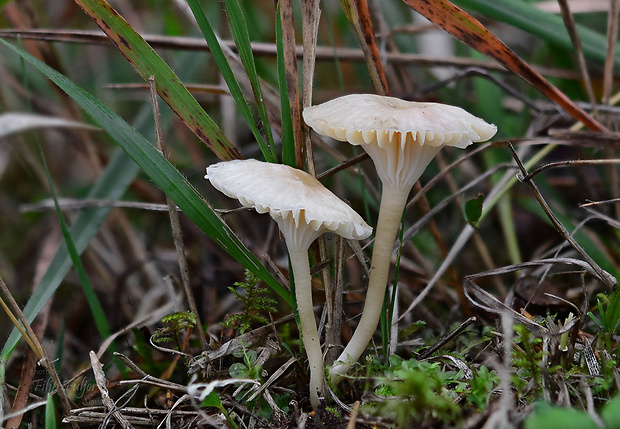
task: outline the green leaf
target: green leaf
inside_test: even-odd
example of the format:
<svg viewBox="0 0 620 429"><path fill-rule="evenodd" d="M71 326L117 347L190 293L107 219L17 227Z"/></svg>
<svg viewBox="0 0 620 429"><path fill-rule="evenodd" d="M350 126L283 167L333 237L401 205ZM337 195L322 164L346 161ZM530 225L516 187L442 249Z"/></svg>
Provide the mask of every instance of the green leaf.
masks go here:
<svg viewBox="0 0 620 429"><path fill-rule="evenodd" d="M205 397L201 404L201 407L213 407L220 408L222 405L221 400L217 392L213 391L210 394Z"/></svg>
<svg viewBox="0 0 620 429"><path fill-rule="evenodd" d="M197 137L201 140L222 160L241 158L240 154L216 124L198 103L169 66L165 62L151 47L109 4L102 0L76 0L76 2L101 28L142 77L145 81L154 76L158 94L178 115Z"/></svg>
<svg viewBox="0 0 620 429"><path fill-rule="evenodd" d="M183 211L190 219L230 255L258 276L288 303L290 303L290 295L243 244L178 170L139 133L105 105L64 76L22 50L0 39L0 43L19 55L45 75L69 95L100 125L143 170ZM43 291L35 293L23 311L30 322L49 299L72 264L66 255L57 255L52 263L62 265L52 272L48 271L41 283L46 286ZM88 220L80 216L71 229L78 252L83 251L94 234L99 228L100 224L83 224ZM2 354L10 353L19 338L19 334L14 332L5 345ZM82 214L96 212L98 220L102 223L110 209L87 209ZM89 233L83 233L77 238L73 235L76 229L90 229ZM100 189L95 187L88 196L106 198L97 194ZM115 171L121 181L129 179L124 172ZM113 190L108 189L108 197L119 198ZM116 181L116 177L106 177L109 182ZM121 193L127 188L122 187L115 191ZM114 174L106 169L106 174ZM108 187L107 181L103 186Z"/></svg>
<svg viewBox="0 0 620 429"><path fill-rule="evenodd" d="M473 225L477 223L480 218L482 213L482 209L485 197L481 192L476 198L473 198L465 202L464 207L464 215L467 222Z"/></svg>
<svg viewBox="0 0 620 429"><path fill-rule="evenodd" d="M250 375L250 371L248 367L244 364L242 363L234 363L232 364L231 364L228 371L229 375L233 378L248 378Z"/></svg>
<svg viewBox="0 0 620 429"><path fill-rule="evenodd" d="M228 14L230 28L237 47L240 58L245 69L251 84L255 99L268 141L269 146L270 156L265 158L273 162L277 162L277 158L267 110L262 91L257 71L246 22L240 4L238 0L223 0Z"/></svg>
<svg viewBox="0 0 620 429"><path fill-rule="evenodd" d="M570 408L565 408L553 407L545 403L540 403L536 405L535 410L527 419L524 426L525 429L537 429L541 428L550 429L563 429L567 428L576 429L596 429L597 425L585 412Z"/></svg>
<svg viewBox="0 0 620 429"><path fill-rule="evenodd" d="M610 429L615 428L620 428L620 395L618 395L608 402L603 408L601 412L601 416L605 424L605 427Z"/></svg>

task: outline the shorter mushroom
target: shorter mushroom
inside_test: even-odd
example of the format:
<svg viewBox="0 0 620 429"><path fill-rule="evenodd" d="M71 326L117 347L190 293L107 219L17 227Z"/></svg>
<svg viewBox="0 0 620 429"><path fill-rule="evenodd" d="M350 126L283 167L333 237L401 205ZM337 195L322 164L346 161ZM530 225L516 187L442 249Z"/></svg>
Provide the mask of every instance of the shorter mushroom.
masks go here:
<svg viewBox="0 0 620 429"><path fill-rule="evenodd" d="M242 205L253 208L260 213L269 213L278 225L287 245L293 276L302 337L310 368L310 401L315 410L319 404L319 398L324 392L324 365L312 303L311 278L308 254L308 250L312 242L325 232L333 232L346 238L359 240L369 236L372 230L357 213L322 185L316 178L302 171L284 165L262 162L250 159L221 162L208 167L206 177L214 187L229 197L238 199Z"/></svg>
<svg viewBox="0 0 620 429"><path fill-rule="evenodd" d="M368 290L361 318L353 336L331 370L332 381L336 381L339 375L345 373L360 357L370 341L379 323L388 279L392 251L405 205L411 189L436 154L445 146L464 148L473 143L490 139L497 131L496 127L458 107L435 103L422 103L405 101L397 98L368 94L352 94L335 99L316 106L307 107L303 112L304 121L318 133L362 147L372 159L383 186L376 233L374 241Z"/></svg>

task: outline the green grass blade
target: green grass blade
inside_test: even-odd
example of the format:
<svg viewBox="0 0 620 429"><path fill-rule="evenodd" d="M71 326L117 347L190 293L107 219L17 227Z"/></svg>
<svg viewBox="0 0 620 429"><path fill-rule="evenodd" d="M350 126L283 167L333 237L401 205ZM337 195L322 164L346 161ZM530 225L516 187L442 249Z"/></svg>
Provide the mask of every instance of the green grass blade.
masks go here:
<svg viewBox="0 0 620 429"><path fill-rule="evenodd" d="M240 112L246 121L258 143L265 160L269 162L277 162L277 157L274 146L273 139L267 118L260 114L269 143L267 144L256 125L249 106L244 96L240 85L236 78L220 45L219 41L202 8L198 0L188 0L188 3L197 21L204 38L219 69ZM259 113L266 110L262 97L257 100L259 108Z"/></svg>
<svg viewBox="0 0 620 429"><path fill-rule="evenodd" d="M110 159L104 172L88 194L87 198L110 200L115 200L119 199L136 177L139 170L136 164L122 151L118 150ZM35 289L23 311L27 320L31 323L54 293L72 266L71 260L65 245L62 245L56 253L48 269ZM111 210L110 208L90 208L82 211L73 223L70 229L71 236L74 242L77 252L81 254L85 249L90 241L99 230ZM0 359L10 356L21 336L17 329L13 329L2 350Z"/></svg>
<svg viewBox="0 0 620 429"><path fill-rule="evenodd" d="M225 7L228 15L230 28L238 50L239 55L250 81L260 116L268 142L271 155L277 159L276 153L267 110L264 100L255 62L250 39L245 18L238 0L224 0Z"/></svg>
<svg viewBox="0 0 620 429"><path fill-rule="evenodd" d="M45 429L56 429L57 425L56 424L56 417L54 404L52 395L48 393L45 409Z"/></svg>
<svg viewBox="0 0 620 429"><path fill-rule="evenodd" d="M19 55L45 75L76 101L117 143L164 192L180 207L184 214L209 236L231 256L264 281L289 304L290 298L288 293L236 236L180 172L154 147L140 134L109 108L70 80L20 49L0 39L0 42Z"/></svg>
<svg viewBox="0 0 620 429"><path fill-rule="evenodd" d="M110 328L104 311L96 295L83 265L67 224L65 220L59 205L54 185L51 177L46 159L42 148L39 143L39 150L54 203L57 216L59 220L66 247L72 262L74 268L79 278L98 331L102 339L108 338L111 334Z"/></svg>
<svg viewBox="0 0 620 429"><path fill-rule="evenodd" d="M519 0L451 0L457 5L470 11L474 11L488 17L514 26L525 31L538 36L545 40L571 52L575 49L561 17L536 8L530 3ZM606 36L581 25L576 25L585 57L598 62L604 64L606 56ZM616 67L620 66L620 53L617 49L615 57L615 63Z"/></svg>
<svg viewBox="0 0 620 429"><path fill-rule="evenodd" d="M282 139L282 160L283 164L296 168L297 167L296 152L293 127L287 87L286 82L286 71L284 57L283 37L282 30L282 24L280 16L280 5L278 4L276 12L276 34L277 56L277 63L280 99L281 103Z"/></svg>
<svg viewBox="0 0 620 429"><path fill-rule="evenodd" d="M102 0L76 0L77 4L98 24L119 50L129 61L146 82L151 75L155 77L157 92L161 97L178 115L197 137L201 140L222 160L228 160L242 157L239 152L191 94L172 70L165 62L137 32L108 4Z"/></svg>

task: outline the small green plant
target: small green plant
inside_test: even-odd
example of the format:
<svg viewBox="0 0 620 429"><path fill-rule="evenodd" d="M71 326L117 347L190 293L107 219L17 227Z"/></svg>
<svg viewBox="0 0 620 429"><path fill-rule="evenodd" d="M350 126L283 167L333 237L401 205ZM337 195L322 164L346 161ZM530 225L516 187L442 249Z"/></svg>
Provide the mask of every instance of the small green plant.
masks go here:
<svg viewBox="0 0 620 429"><path fill-rule="evenodd" d="M244 362L237 362L232 364L229 368L229 375L233 378L238 378L260 380L262 368L258 365L256 365L256 362L258 355L256 351L251 349L245 349L245 347L232 353L235 358L242 358Z"/></svg>
<svg viewBox="0 0 620 429"><path fill-rule="evenodd" d="M194 313L187 311L183 311L179 312L173 313L162 318L162 323L167 324L168 325L156 330L152 337L152 341L159 344L169 342L174 342L180 348L182 343L179 338L179 335L183 330L190 329L196 326L196 317Z"/></svg>
<svg viewBox="0 0 620 429"><path fill-rule="evenodd" d="M373 408L375 413L393 420L400 427L412 427L413 423L431 418L445 423L454 421L458 416L459 408L453 400L459 395L449 387L454 383L462 381L456 372L442 370L440 363L412 360L403 360L396 356L390 356L390 363L392 367L386 371L386 381L375 389L375 394L386 397L385 400L377 402Z"/></svg>
<svg viewBox="0 0 620 429"><path fill-rule="evenodd" d="M529 330L523 325L515 325L515 336L514 341L517 346L513 351L512 362L514 369L512 376L512 381L519 395L526 395L531 392L534 396L538 396L541 384L541 369L539 365L543 357L542 344L542 339L533 336Z"/></svg>
<svg viewBox="0 0 620 429"><path fill-rule="evenodd" d="M244 309L243 313L228 315L223 323L224 326L235 328L242 334L249 330L253 323L268 324L268 319L261 313L270 312L275 312L277 301L264 295L269 291L264 287L259 286L260 279L247 269L245 272L245 282L235 282L233 287L229 287L229 289L243 305Z"/></svg>
<svg viewBox="0 0 620 429"><path fill-rule="evenodd" d="M607 349L610 350L614 349L613 345L612 336L617 335L620 324L620 290L614 290L610 295L600 294L597 297L597 308L599 312L600 318L595 316L591 311L587 314L597 326L603 335L603 340Z"/></svg>
<svg viewBox="0 0 620 429"><path fill-rule="evenodd" d="M534 411L527 419L524 424L525 429L543 428L564 428L568 427L578 429L591 429L602 427L611 429L620 427L620 396L616 396L603 407L600 413L601 421L595 422L589 414L585 411L572 408L566 408L554 407L545 403L539 403L534 407Z"/></svg>
<svg viewBox="0 0 620 429"><path fill-rule="evenodd" d="M499 379L497 375L489 370L486 366L481 366L473 375L473 376L469 381L469 390L466 394L466 400L470 403L476 405L479 410L483 410L487 404L489 395L492 389L499 383Z"/></svg>

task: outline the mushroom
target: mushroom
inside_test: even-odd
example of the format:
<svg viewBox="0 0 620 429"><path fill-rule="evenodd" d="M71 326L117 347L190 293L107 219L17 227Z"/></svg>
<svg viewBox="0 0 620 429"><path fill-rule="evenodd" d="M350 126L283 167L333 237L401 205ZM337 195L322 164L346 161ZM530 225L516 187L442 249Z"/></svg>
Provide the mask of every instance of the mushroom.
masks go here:
<svg viewBox="0 0 620 429"><path fill-rule="evenodd" d="M206 177L214 187L229 197L238 199L242 205L253 208L260 213L269 213L278 225L287 245L295 286L295 292L300 322L300 328L310 368L310 400L315 410L319 404L319 398L324 392L324 369L323 360L312 302L311 279L308 252L311 243L323 233L332 232L349 239L365 239L371 234L372 230L357 213L322 185L317 179L303 171L283 165L249 159L222 162L209 166Z"/></svg>
<svg viewBox="0 0 620 429"><path fill-rule="evenodd" d="M443 146L452 146L464 148L474 142L486 141L496 133L496 127L458 107L435 103L408 102L397 98L368 94L354 94L341 97L316 106L307 107L303 112L304 121L318 133L362 147L369 155L373 161L383 187L372 257L370 275L366 299L361 318L352 338L330 371L332 381L336 382L339 376L347 371L361 356L376 330L380 317L388 280L391 257L402 214L410 191L430 162Z"/></svg>

